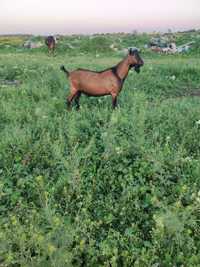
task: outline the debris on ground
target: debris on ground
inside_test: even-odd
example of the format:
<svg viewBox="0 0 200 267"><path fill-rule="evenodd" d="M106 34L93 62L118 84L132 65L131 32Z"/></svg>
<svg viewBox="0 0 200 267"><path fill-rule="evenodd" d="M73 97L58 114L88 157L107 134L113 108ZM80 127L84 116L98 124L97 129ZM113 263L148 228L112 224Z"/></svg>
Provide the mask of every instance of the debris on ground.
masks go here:
<svg viewBox="0 0 200 267"><path fill-rule="evenodd" d="M191 49L191 46L196 42L192 41L190 42L189 42L178 47L177 46L177 51L178 53L187 52Z"/></svg>
<svg viewBox="0 0 200 267"><path fill-rule="evenodd" d="M160 37L158 37L154 38L156 37L151 38L150 43L149 41L149 46L152 47L157 47L164 48L168 47L169 40L168 37L164 36Z"/></svg>
<svg viewBox="0 0 200 267"><path fill-rule="evenodd" d="M21 81L17 80L0 80L0 85L4 85L19 86L21 83Z"/></svg>
<svg viewBox="0 0 200 267"><path fill-rule="evenodd" d="M145 45L145 49L147 47L151 49L151 51L153 51L159 53L171 54L187 52L191 49L192 45L196 42L192 41L179 46L177 46L175 42L170 42L169 38L165 36L163 37L152 38L149 43Z"/></svg>
<svg viewBox="0 0 200 267"><path fill-rule="evenodd" d="M39 48L43 46L43 43L41 42L36 42L29 40L27 41L23 44L24 49L25 48L34 49L36 48Z"/></svg>
<svg viewBox="0 0 200 267"><path fill-rule="evenodd" d="M118 51L118 46L117 48L116 44L111 44L110 47L110 49L114 51Z"/></svg>

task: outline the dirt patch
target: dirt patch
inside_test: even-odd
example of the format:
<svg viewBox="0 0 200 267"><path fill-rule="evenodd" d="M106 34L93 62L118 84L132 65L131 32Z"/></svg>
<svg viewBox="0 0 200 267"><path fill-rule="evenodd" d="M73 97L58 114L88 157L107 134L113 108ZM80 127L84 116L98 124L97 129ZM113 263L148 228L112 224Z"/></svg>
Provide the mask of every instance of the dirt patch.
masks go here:
<svg viewBox="0 0 200 267"><path fill-rule="evenodd" d="M162 102L171 101L175 101L180 99L180 100L182 99L196 97L200 97L200 89L194 89L189 91L187 91L182 94L178 94L173 96L163 98L161 101Z"/></svg>
<svg viewBox="0 0 200 267"><path fill-rule="evenodd" d="M200 89L195 89L197 90L194 90L188 93L186 96L196 96L200 97Z"/></svg>
<svg viewBox="0 0 200 267"><path fill-rule="evenodd" d="M192 89L194 90L186 91L184 94L175 96L174 98L178 98L193 97L200 97L200 89Z"/></svg>

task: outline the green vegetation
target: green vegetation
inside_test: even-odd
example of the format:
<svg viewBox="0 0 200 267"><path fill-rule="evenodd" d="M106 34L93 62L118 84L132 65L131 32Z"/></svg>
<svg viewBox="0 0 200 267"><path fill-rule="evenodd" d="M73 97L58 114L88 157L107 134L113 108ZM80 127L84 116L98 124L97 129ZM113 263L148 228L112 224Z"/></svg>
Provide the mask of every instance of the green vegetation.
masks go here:
<svg viewBox="0 0 200 267"><path fill-rule="evenodd" d="M109 45L116 42L120 49L131 45L130 36L122 36L120 45L117 41L118 36L96 36L98 42L88 37L66 37L75 48L66 48L62 39L56 57L49 57L45 48L30 50L20 48L0 48L0 80L20 80L21 84L17 87L0 83L0 266L5 267L98 266L171 267L200 267L200 126L200 97L191 96L200 94L200 58L198 52L194 50L187 54L170 56L143 52L145 64L139 75L134 72L130 72L119 98L119 108L112 112L110 97L96 98L81 97L81 111L66 112L65 98L68 93L68 82L59 68L62 63L69 69L82 67L99 70L116 64L121 58L121 54L110 50ZM136 37L139 46L145 45L148 34Z"/></svg>

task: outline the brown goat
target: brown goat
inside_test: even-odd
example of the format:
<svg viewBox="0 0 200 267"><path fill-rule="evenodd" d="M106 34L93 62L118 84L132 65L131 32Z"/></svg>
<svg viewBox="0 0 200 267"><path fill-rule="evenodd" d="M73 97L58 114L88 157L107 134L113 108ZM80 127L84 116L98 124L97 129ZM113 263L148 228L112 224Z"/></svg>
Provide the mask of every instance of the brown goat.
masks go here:
<svg viewBox="0 0 200 267"><path fill-rule="evenodd" d="M50 55L50 53L54 54L56 46L56 38L53 36L48 36L45 40L45 44L46 44L48 48L48 52Z"/></svg>
<svg viewBox="0 0 200 267"><path fill-rule="evenodd" d="M140 68L144 63L139 54L138 49L129 49L128 55L120 62L115 66L100 72L93 71L85 69L78 69L71 72L67 71L64 66L61 66L61 70L65 72L67 77L69 78L70 86L70 94L67 100L67 106L70 111L71 106L71 102L75 99L76 104L78 110L79 108L79 100L82 93L89 96L99 96L112 95L112 107L115 108L117 104L117 98L122 88L124 82L127 76L130 69L133 67L138 74L140 72Z"/></svg>

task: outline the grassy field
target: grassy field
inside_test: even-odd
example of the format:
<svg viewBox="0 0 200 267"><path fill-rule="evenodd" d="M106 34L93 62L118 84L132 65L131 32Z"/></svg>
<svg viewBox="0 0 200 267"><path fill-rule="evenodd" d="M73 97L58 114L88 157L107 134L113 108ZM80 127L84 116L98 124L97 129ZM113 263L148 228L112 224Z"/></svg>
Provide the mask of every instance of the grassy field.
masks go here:
<svg viewBox="0 0 200 267"><path fill-rule="evenodd" d="M194 52L184 55L157 55L146 52L142 53L145 65L139 75L131 70L119 98L119 107L112 112L110 97L96 98L81 97L81 111L66 112L65 99L69 92L68 83L64 75L59 69L62 63L69 69L82 67L100 70L116 64L121 58L120 54L100 51L93 53L82 54L82 50L71 53L58 52L56 57L48 57L44 48L34 51L12 48L1 48L0 53L0 80L20 80L20 87L0 83L0 267L60 267L64 266L147 267L200 267L200 96L200 54Z"/></svg>

